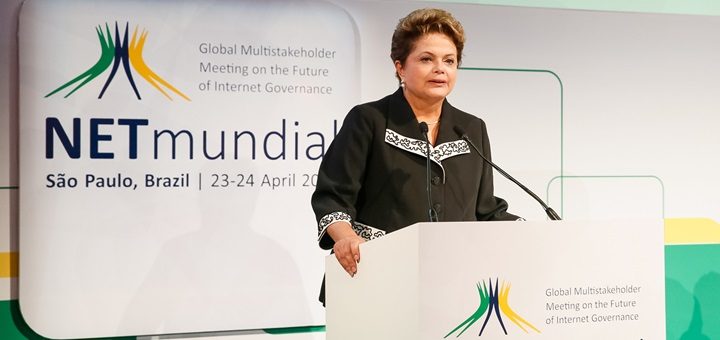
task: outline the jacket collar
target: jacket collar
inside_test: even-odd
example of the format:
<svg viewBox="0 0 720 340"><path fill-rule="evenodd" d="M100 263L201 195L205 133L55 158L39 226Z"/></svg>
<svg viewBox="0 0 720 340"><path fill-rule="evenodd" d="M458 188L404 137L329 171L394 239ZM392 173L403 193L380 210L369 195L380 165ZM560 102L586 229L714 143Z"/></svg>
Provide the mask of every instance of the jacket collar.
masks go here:
<svg viewBox="0 0 720 340"><path fill-rule="evenodd" d="M426 147L425 139L420 130L418 122L409 104L402 93L402 89L400 89L390 96L389 113L385 138L385 142L404 151L412 153L424 158L426 157ZM442 179L445 183L445 169L441 162L445 159L463 154L469 153L469 147L465 141L460 139L453 130L454 124L459 123L454 121L456 109L449 104L445 98L439 122L440 128L435 146L430 146L430 157L433 162L440 166L443 175Z"/></svg>

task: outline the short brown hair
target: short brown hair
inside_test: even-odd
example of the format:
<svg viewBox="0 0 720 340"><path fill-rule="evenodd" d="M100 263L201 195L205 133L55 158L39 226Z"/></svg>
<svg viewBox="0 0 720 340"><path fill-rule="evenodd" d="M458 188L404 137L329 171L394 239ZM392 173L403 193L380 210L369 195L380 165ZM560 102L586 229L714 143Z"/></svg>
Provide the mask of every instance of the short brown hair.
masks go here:
<svg viewBox="0 0 720 340"><path fill-rule="evenodd" d="M415 10L400 20L392 36L391 51L390 56L393 62L398 61L403 65L412 50L416 41L421 37L430 33L440 33L445 35L452 40L456 47L457 51L457 61L459 66L465 41L464 30L460 22L453 17L451 13L441 9L425 8Z"/></svg>

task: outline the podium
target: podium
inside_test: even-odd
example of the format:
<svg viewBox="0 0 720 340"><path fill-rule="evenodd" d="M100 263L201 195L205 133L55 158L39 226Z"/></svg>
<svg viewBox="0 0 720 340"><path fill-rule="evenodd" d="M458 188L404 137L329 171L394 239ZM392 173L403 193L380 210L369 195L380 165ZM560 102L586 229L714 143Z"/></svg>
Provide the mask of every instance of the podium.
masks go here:
<svg viewBox="0 0 720 340"><path fill-rule="evenodd" d="M664 225L662 220L613 220L609 221L551 221L418 223L361 245L361 258L356 276L351 279L332 254L326 258L326 338L330 340L379 339L407 340L456 338L517 339L665 339Z"/></svg>

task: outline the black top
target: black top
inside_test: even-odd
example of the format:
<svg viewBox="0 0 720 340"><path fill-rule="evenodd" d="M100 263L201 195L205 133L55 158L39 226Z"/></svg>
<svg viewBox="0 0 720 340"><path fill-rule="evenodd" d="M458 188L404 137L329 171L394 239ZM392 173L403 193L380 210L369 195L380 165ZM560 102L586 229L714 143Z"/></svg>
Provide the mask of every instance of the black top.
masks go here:
<svg viewBox="0 0 720 340"><path fill-rule="evenodd" d="M348 113L340 130L325 154L319 170L316 190L312 197L312 205L318 222L319 244L324 249L331 249L334 242L326 233L327 226L338 220L348 221L359 235L369 240L418 222L428 221L428 209L426 185L426 146L416 118L400 88L394 93L377 101L356 106ZM457 134L453 128L460 125L472 142L480 148L486 157L490 158L490 147L485 123L479 118L454 108L446 99L443 103L435 146L431 146L431 164L432 200L440 221L462 221L515 220L519 218L507 212L507 203L502 199L494 196L492 169Z"/></svg>

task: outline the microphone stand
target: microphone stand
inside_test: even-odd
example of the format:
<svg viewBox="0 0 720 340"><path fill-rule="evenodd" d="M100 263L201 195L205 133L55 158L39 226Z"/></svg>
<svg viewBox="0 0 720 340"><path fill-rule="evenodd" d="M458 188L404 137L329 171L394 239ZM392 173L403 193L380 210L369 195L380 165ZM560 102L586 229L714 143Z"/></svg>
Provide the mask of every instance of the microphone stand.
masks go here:
<svg viewBox="0 0 720 340"><path fill-rule="evenodd" d="M429 128L426 122L421 122L419 125L421 133L423 137L426 144L426 187L428 207L428 217L430 222L438 222L438 218L437 213L434 208L432 203L431 186L431 172L430 149L430 144L427 135Z"/></svg>

